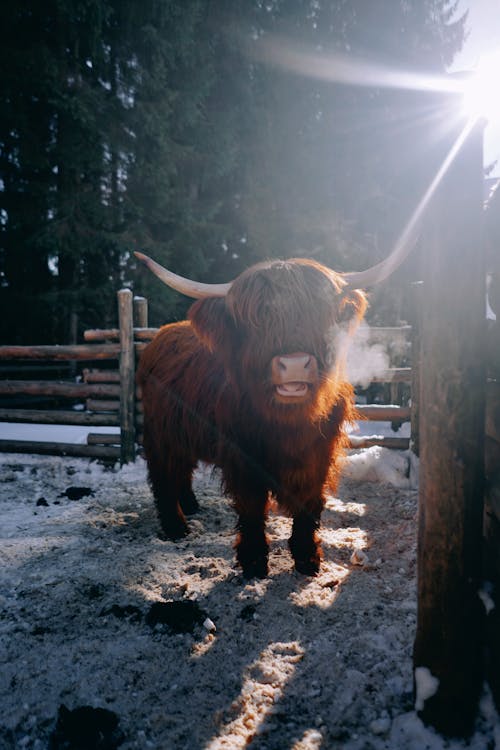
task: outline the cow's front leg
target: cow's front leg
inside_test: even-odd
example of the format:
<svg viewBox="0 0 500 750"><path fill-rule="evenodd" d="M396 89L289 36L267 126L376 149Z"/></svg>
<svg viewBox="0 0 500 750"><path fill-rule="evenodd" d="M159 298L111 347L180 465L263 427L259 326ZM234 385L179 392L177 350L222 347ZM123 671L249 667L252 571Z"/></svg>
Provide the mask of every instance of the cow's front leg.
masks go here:
<svg viewBox="0 0 500 750"><path fill-rule="evenodd" d="M267 492L265 498L239 498L235 500L234 504L238 517L237 527L238 533L235 545L237 560L241 567L245 578L266 578L268 571L268 544L265 532L265 525L267 513Z"/></svg>
<svg viewBox="0 0 500 750"><path fill-rule="evenodd" d="M318 534L322 505L320 507L311 512L307 511L301 511L294 514L292 532L289 542L289 547L294 560L296 570L303 574L311 576L316 575L319 571L322 555L321 544Z"/></svg>

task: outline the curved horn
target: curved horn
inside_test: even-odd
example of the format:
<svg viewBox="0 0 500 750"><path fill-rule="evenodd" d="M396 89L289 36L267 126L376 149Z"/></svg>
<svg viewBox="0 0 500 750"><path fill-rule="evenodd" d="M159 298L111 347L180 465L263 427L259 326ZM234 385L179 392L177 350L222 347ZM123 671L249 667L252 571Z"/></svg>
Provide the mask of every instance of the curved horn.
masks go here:
<svg viewBox="0 0 500 750"><path fill-rule="evenodd" d="M386 279L399 267L409 254L416 244L419 235L408 229L398 240L394 249L384 260L373 266L363 271L357 272L347 272L341 274L349 288L366 288L378 284Z"/></svg>
<svg viewBox="0 0 500 750"><path fill-rule="evenodd" d="M222 297L226 295L230 288L232 282L224 284L207 284L193 281L171 272L141 252L134 252L134 255L165 284L175 290L189 297L196 299L200 299L212 296Z"/></svg>

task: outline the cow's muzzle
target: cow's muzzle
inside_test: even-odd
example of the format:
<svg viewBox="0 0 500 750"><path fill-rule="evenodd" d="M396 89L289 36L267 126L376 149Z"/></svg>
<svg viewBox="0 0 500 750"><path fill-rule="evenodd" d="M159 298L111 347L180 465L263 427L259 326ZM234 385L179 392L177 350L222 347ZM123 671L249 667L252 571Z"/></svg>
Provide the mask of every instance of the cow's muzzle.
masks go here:
<svg viewBox="0 0 500 750"><path fill-rule="evenodd" d="M318 374L318 368L316 358L312 355L302 352L283 355L273 357L271 364L272 383L276 392L280 397L288 399L300 399L306 396L313 385L317 382Z"/></svg>

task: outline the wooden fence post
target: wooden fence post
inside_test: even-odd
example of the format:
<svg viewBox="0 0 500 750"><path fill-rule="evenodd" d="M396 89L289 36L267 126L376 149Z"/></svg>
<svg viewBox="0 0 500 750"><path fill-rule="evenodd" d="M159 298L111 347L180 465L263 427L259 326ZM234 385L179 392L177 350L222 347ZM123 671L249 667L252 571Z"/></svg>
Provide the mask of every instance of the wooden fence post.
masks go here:
<svg viewBox="0 0 500 750"><path fill-rule="evenodd" d="M133 300L134 308L134 326L140 328L148 328L148 302L145 297L135 296Z"/></svg>
<svg viewBox="0 0 500 750"><path fill-rule="evenodd" d="M422 719L445 735L466 736L472 732L483 679L483 638L484 610L480 599L484 476L484 432L485 362L483 345L485 324L485 277L482 242L482 128L476 126L458 152L433 198L433 210L423 249L422 277L424 281L420 328L420 478L418 549L418 612L414 654L416 707Z"/></svg>
<svg viewBox="0 0 500 750"><path fill-rule="evenodd" d="M122 465L135 460L135 361L133 319L133 295L130 289L123 289L118 292L119 323L120 337L120 361L119 365L120 377L120 417L121 451L120 461Z"/></svg>
<svg viewBox="0 0 500 750"><path fill-rule="evenodd" d="M412 324L411 343L411 426L410 451L418 458L420 454L419 434L420 412L419 406L421 354L420 345L420 322L419 318L422 301L422 281L416 281L411 286L411 320Z"/></svg>

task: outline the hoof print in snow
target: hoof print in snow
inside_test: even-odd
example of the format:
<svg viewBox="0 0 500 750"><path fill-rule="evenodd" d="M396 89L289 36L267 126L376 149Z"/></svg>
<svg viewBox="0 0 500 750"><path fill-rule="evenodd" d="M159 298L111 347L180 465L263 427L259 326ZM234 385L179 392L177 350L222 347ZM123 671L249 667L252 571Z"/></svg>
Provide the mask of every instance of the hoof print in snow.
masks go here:
<svg viewBox="0 0 500 750"><path fill-rule="evenodd" d="M138 622L142 620L142 613L140 609L133 605L119 605L115 604L108 608L102 610L100 614L102 616L112 615L119 619L125 619L134 622Z"/></svg>
<svg viewBox="0 0 500 750"><path fill-rule="evenodd" d="M49 507L49 504L44 497L41 497L37 499L36 504L37 507Z"/></svg>
<svg viewBox="0 0 500 750"><path fill-rule="evenodd" d="M56 727L51 736L49 746L50 750L114 750L120 746L124 739L124 735L118 728L119 720L116 714L106 709L83 706L70 711L62 704L59 709Z"/></svg>
<svg viewBox="0 0 500 750"><path fill-rule="evenodd" d="M57 497L66 497L70 500L77 501L87 496L93 496L94 492L91 488L87 487L70 486L62 493Z"/></svg>
<svg viewBox="0 0 500 750"><path fill-rule="evenodd" d="M146 617L146 623L153 628L157 625L166 625L173 633L192 633L197 625L201 625L205 622L207 615L199 606L195 601L186 600L186 601L155 602L151 607Z"/></svg>

